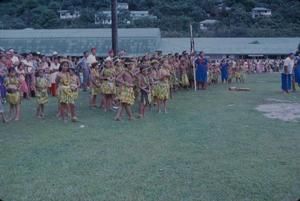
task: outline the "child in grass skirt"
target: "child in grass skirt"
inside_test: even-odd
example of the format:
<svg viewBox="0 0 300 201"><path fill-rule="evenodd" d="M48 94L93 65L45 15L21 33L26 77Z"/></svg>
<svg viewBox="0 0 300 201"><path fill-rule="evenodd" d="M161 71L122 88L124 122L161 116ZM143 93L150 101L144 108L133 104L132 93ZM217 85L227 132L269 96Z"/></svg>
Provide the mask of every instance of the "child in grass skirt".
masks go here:
<svg viewBox="0 0 300 201"><path fill-rule="evenodd" d="M48 103L48 91L49 81L45 76L44 71L41 69L39 69L36 74L36 98L38 106L37 105L37 110L36 114L38 118L44 118L44 105Z"/></svg>
<svg viewBox="0 0 300 201"><path fill-rule="evenodd" d="M115 63L115 65L116 77L117 77L125 70L124 66L123 61L122 61L118 59ZM115 105L119 105L119 103L121 92L121 87L120 83L116 82L116 92L115 101Z"/></svg>
<svg viewBox="0 0 300 201"><path fill-rule="evenodd" d="M159 76L160 80L159 87L158 97L157 97L159 101L158 102L158 110L159 114L161 111L160 106L162 102L164 108L164 112L167 113L167 102L169 98L170 94L170 88L169 84L170 74L168 67L168 63L165 59L162 67L159 71Z"/></svg>
<svg viewBox="0 0 300 201"><path fill-rule="evenodd" d="M131 107L134 103L135 99L134 92L134 79L135 81L134 75L132 72L133 68L133 64L132 63L128 63L126 66L126 70L123 71L117 78L117 82L120 83L121 88L120 97L119 96L121 106L120 106L116 115L115 118L116 121L120 121L121 119L122 113L125 108L125 110L129 118L129 120L132 120L133 118Z"/></svg>
<svg viewBox="0 0 300 201"><path fill-rule="evenodd" d="M144 118L145 112L146 107L150 105L151 101L151 93L150 80L148 74L148 68L146 65L140 67L140 73L138 77L138 86L140 90L140 101L139 116L140 118Z"/></svg>
<svg viewBox="0 0 300 201"><path fill-rule="evenodd" d="M240 68L240 79L241 83L244 83L246 79L246 72L247 72L245 67L244 66Z"/></svg>
<svg viewBox="0 0 300 201"><path fill-rule="evenodd" d="M69 105L73 100L73 95L70 84L71 84L71 82L69 70L70 66L71 66L70 61L64 59L63 61L62 59L60 66L61 70L62 71L58 73L56 81L58 85L58 97L60 118L65 122L67 121L67 118L69 110Z"/></svg>
<svg viewBox="0 0 300 201"><path fill-rule="evenodd" d="M91 96L90 101L90 106L92 107L96 107L96 102L97 96L100 96L101 92L101 83L100 74L98 69L98 65L97 63L93 63L91 66L90 83L91 90L90 92ZM100 106L101 108L101 103Z"/></svg>
<svg viewBox="0 0 300 201"><path fill-rule="evenodd" d="M187 73L188 69L188 64L183 56L180 61L180 65L181 77L181 86L185 88L189 86L190 85L188 75Z"/></svg>
<svg viewBox="0 0 300 201"><path fill-rule="evenodd" d="M29 98L29 91L25 78L25 67L23 63L21 62L17 68L16 71L17 72L20 84L20 92L21 92L20 96L25 98Z"/></svg>
<svg viewBox="0 0 300 201"><path fill-rule="evenodd" d="M241 82L241 74L240 69L242 69L238 66L235 70L235 77L236 83Z"/></svg>
<svg viewBox="0 0 300 201"><path fill-rule="evenodd" d="M153 60L151 63L152 66L150 76L149 74L151 86L151 91L152 99L154 104L158 104L158 98L160 89L159 82L159 73L158 75L159 67L159 62L157 60Z"/></svg>
<svg viewBox="0 0 300 201"><path fill-rule="evenodd" d="M123 86L122 86L120 90L121 92L120 91L120 96L119 98L121 103L124 103L129 105L133 105L135 100L134 92L133 87Z"/></svg>
<svg viewBox="0 0 300 201"><path fill-rule="evenodd" d="M219 69L220 68L218 68L214 65L213 64L212 73L212 84L217 84L219 79L219 73L220 75Z"/></svg>
<svg viewBox="0 0 300 201"><path fill-rule="evenodd" d="M69 107L71 115L71 119L74 123L75 122L78 120L76 113L76 110L75 103L79 96L79 92L80 82L79 77L76 75L75 68L70 68L70 83L71 95L71 99L69 105Z"/></svg>
<svg viewBox="0 0 300 201"><path fill-rule="evenodd" d="M112 106L113 98L116 93L115 77L116 75L115 69L113 67L112 60L110 59L106 59L105 62L105 66L100 75L100 76L102 80L101 90L104 97L103 104L104 102L104 110L105 112L110 109L112 108Z"/></svg>
<svg viewBox="0 0 300 201"><path fill-rule="evenodd" d="M7 100L10 105L10 120L13 120L18 121L20 117L20 110L21 98L19 89L20 85L19 79L17 78L15 69L13 68L9 68L9 74L5 81L5 86L7 90Z"/></svg>

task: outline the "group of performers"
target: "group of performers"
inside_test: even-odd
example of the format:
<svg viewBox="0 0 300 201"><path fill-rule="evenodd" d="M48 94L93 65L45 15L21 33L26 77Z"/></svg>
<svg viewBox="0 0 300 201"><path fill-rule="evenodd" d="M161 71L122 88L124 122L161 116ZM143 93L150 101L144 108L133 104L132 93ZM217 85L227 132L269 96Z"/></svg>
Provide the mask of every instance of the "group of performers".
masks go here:
<svg viewBox="0 0 300 201"><path fill-rule="evenodd" d="M52 58L39 55L24 54L23 59L15 56L13 51L1 55L0 64L0 91L2 101L0 101L0 117L4 122L13 120L18 121L20 118L20 109L22 99L35 97L37 103L36 116L42 119L45 117L45 106L48 102L48 95L56 96L58 104L57 117L66 122L70 119L73 123L78 121L76 110L76 102L80 94L86 94L85 91L89 91L89 106L92 108L103 108L104 112L113 111L117 112L114 119L117 121L121 121L124 111L128 116L129 120L136 118L132 110L132 105L138 102L139 106L137 118L144 118L148 108L157 108L157 112L162 112L167 113L167 104L169 99L172 98L175 92L181 89L185 90L190 88L205 89L210 85L217 84L221 77L221 83L244 82L247 69L247 62L236 62L227 58L222 59L220 63L214 63L209 61L201 51L198 55L188 53L163 55L158 52L152 55L148 54L142 57L114 57L112 52L109 52L109 56L100 62L96 56L96 49L92 48L90 53L85 51L83 57L80 61L75 63L69 58L60 57L56 54L53 54ZM291 74L290 66L294 65L290 60L294 61L292 54L288 58L285 62L285 67L282 73L282 77L283 89L289 88L290 72ZM300 84L300 63L298 59L295 69L295 80ZM4 99L8 102L10 107L8 119L4 114L3 107Z"/></svg>

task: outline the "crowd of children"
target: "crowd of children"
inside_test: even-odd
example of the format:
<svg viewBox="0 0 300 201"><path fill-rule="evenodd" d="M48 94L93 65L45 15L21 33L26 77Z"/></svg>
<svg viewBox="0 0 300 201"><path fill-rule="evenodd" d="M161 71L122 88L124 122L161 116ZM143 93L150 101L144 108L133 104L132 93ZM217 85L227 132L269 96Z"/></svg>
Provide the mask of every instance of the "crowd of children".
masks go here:
<svg viewBox="0 0 300 201"><path fill-rule="evenodd" d="M187 53L163 55L158 52L140 57L123 57L125 56L114 57L110 50L108 57L101 59L96 56L96 49L92 48L90 53L84 52L83 58L79 60L76 58L59 56L55 51L52 56L47 57L38 53L31 53L18 55L11 49L4 52L0 52L0 93L1 97L0 110L0 117L4 123L13 120L18 121L20 117L21 100L34 98L37 103L36 116L39 118L45 118L45 107L48 102L48 95L57 96L58 106L57 117L66 122L70 118L74 123L78 120L76 112L76 101L81 91L89 91L90 95L89 100L90 107L100 107L106 112L111 110L116 111L115 121L120 121L125 111L130 120L135 118L131 106L138 102L139 105L138 118L144 118L147 108L155 106L160 114L162 112L167 113L167 105L169 98L173 97L174 92L180 89L194 88L194 79L199 79L194 75L198 72L197 59L199 57ZM249 60L235 60L226 58L221 60L203 60L208 68L204 71L205 77L205 82L203 86L216 84L219 83L244 82L246 73L251 73L257 70ZM3 105L6 101L9 105L9 115L4 115ZM202 61L200 56L199 65Z"/></svg>

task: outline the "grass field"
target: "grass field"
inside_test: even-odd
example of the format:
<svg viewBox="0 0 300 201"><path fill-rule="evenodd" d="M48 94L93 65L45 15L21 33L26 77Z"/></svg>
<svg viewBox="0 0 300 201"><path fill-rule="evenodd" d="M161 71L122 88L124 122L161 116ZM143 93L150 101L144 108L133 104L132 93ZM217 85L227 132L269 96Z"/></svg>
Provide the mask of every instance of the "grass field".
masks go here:
<svg viewBox="0 0 300 201"><path fill-rule="evenodd" d="M35 119L35 101L23 101L21 122L0 125L0 198L4 201L161 201L294 201L300 198L300 122L286 122L266 118L254 108L266 102L266 99L271 98L300 102L300 91L286 96L279 91L279 74L250 75L246 83L242 86L251 88L251 92L229 92L226 85L214 86L203 92L184 91L177 93L175 99L171 100L168 114L147 113L145 120L113 122L114 113L105 113L99 109L90 110L87 106L87 94L82 94L78 104L79 117L82 122L65 124L56 119L56 99L51 99L46 109L46 120Z"/></svg>

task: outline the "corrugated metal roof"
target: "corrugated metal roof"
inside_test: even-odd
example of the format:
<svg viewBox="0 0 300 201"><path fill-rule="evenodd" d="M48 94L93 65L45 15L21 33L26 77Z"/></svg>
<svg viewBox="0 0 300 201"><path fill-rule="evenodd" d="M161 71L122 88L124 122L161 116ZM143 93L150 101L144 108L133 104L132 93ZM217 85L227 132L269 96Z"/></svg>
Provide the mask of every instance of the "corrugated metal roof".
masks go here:
<svg viewBox="0 0 300 201"><path fill-rule="evenodd" d="M14 48L20 52L39 51L46 54L55 51L65 54L76 55L81 55L83 51L96 46L100 55L105 55L111 46L111 29L64 29L42 30L27 29L25 30L0 30L0 46L7 48ZM300 37L294 38L194 38L196 51L202 50L209 54L234 54L247 55L251 54L268 55L283 55L296 50L300 41ZM152 28L149 29L119 29L119 45L120 49L124 49L131 55L141 55L145 53L157 50L161 50L165 53L171 53L180 52L190 49L190 38L160 38L160 29Z"/></svg>
<svg viewBox="0 0 300 201"><path fill-rule="evenodd" d="M111 29L63 29L41 30L28 29L24 30L0 30L0 46L4 47L5 49L12 48L19 52L27 52L38 51L44 54L48 54L54 51L58 51L60 54L71 55L81 55L83 51L88 50L92 47L96 47L97 49L98 55L106 55L108 50L111 49ZM159 29L153 28L155 29L119 29L119 49L127 51L129 55L140 55L157 50L159 48L161 39Z"/></svg>
<svg viewBox="0 0 300 201"><path fill-rule="evenodd" d="M194 38L195 46L196 50L202 50L209 54L267 54L269 55L274 54L274 55L281 54L286 54L290 52L294 52L297 48L300 41L300 37L294 38ZM167 53L183 52L181 51L190 49L190 38L162 38L161 47L162 51Z"/></svg>
<svg viewBox="0 0 300 201"><path fill-rule="evenodd" d="M220 22L218 20L212 19L207 19L200 22L202 24L214 24Z"/></svg>
<svg viewBox="0 0 300 201"><path fill-rule="evenodd" d="M270 11L271 9L263 7L256 7L251 10L253 11Z"/></svg>
<svg viewBox="0 0 300 201"><path fill-rule="evenodd" d="M111 29L107 28L108 29L34 29L12 30L0 30L0 39L7 38L57 38L70 37L70 38L74 37L91 38L89 37L95 38L95 37L99 38L103 37L104 38L111 37ZM118 32L119 37L125 38L128 37L160 37L160 30L157 28L135 28L133 29L119 29Z"/></svg>

